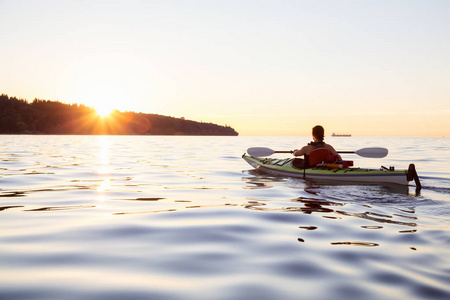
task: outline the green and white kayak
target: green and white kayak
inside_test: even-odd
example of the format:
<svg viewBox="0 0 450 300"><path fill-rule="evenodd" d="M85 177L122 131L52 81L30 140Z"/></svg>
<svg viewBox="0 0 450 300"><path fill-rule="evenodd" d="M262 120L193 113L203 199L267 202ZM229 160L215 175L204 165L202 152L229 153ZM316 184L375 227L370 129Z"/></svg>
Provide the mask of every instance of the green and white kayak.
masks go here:
<svg viewBox="0 0 450 300"><path fill-rule="evenodd" d="M276 159L278 158L257 158L244 153L243 159L256 169L268 174L300 178L316 181L325 182L357 183L378 184L391 183L404 185L408 185L409 181L415 180L416 186L420 188L420 183L415 168L414 164L410 164L408 170L394 170L391 168L372 169L355 167L339 168L315 167L303 169L293 166L293 162L294 158Z"/></svg>

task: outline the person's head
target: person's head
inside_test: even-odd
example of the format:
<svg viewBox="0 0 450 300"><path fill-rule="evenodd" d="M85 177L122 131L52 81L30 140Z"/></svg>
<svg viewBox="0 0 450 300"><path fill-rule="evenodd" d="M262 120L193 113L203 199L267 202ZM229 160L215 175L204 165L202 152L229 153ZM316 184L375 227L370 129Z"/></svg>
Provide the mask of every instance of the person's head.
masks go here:
<svg viewBox="0 0 450 300"><path fill-rule="evenodd" d="M323 142L324 138L324 128L322 126L318 125L314 127L313 127L312 131L312 135L315 141L322 142Z"/></svg>

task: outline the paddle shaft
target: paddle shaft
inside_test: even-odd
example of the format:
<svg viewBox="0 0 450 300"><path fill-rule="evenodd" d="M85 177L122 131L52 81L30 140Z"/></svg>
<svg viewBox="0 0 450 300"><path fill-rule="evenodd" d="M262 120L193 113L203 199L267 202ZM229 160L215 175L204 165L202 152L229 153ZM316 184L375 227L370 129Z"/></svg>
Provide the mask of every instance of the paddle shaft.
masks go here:
<svg viewBox="0 0 450 300"><path fill-rule="evenodd" d="M370 148L364 148L354 151L337 151L337 153L350 154L356 154L362 157L371 158L380 158L385 157L388 153L388 149L384 148L376 147ZM269 156L275 153L289 153L291 154L295 152L293 150L287 151L275 151L269 148L261 147L253 147L246 150L251 156L260 157Z"/></svg>
<svg viewBox="0 0 450 300"><path fill-rule="evenodd" d="M337 153L349 154L353 154L356 152L354 151L337 151ZM291 155L294 151L292 150L290 151L274 151L274 153L291 153Z"/></svg>

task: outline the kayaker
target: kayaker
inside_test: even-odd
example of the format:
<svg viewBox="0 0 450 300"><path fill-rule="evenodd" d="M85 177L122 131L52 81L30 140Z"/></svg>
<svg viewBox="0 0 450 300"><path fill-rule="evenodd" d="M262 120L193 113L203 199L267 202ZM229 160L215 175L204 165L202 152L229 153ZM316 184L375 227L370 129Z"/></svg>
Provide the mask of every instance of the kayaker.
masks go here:
<svg viewBox="0 0 450 300"><path fill-rule="evenodd" d="M305 146L300 149L293 152L293 156L305 156L305 159L296 158L294 161L294 166L301 168L307 168L319 164L323 162L331 162L343 159L341 157L337 152L332 146L324 142L324 127L318 125L312 128L312 136L314 141Z"/></svg>

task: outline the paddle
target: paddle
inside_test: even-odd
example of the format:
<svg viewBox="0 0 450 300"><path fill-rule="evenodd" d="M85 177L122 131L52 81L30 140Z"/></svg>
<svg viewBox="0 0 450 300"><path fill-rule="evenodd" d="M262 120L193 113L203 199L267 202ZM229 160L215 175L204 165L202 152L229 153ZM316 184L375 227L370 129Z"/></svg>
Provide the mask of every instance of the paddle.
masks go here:
<svg viewBox="0 0 450 300"><path fill-rule="evenodd" d="M388 149L379 147L373 147L371 148L364 148L354 151L337 151L338 153L351 154L356 154L362 157L371 158L382 158L388 155ZM276 151L269 148L261 147L254 147L246 149L248 154L254 157L262 157L269 156L275 153L293 153L293 150L289 151Z"/></svg>

